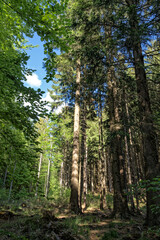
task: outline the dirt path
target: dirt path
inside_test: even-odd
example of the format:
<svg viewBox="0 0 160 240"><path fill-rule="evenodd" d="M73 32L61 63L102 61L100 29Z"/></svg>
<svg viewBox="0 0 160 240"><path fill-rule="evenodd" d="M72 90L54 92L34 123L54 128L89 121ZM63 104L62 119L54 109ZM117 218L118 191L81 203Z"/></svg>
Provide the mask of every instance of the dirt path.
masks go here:
<svg viewBox="0 0 160 240"><path fill-rule="evenodd" d="M111 224L111 220L109 219L107 219L107 214L108 216L109 212L106 212L105 214L99 210L95 209L88 209L84 214L88 216L92 216L93 218L93 222L89 224L88 223L88 227L90 230L89 239L92 240L97 240L101 239L109 225L110 222Z"/></svg>
<svg viewBox="0 0 160 240"><path fill-rule="evenodd" d="M109 228L109 226L112 222L112 220L107 218L110 212L106 211L105 213L99 210L92 208L92 209L90 208L85 211L81 217L82 218L82 222L78 224L79 228L85 229L83 228L85 228L89 230L88 237L82 239L91 240L100 240ZM77 216L72 215L65 215L63 214L58 217L61 219L71 219Z"/></svg>
<svg viewBox="0 0 160 240"><path fill-rule="evenodd" d="M107 221L102 221L97 224L91 224L93 225L89 226L90 230L90 235L89 239L92 240L99 240L101 237L102 239L102 237L106 231L107 228L110 221L111 220L105 220Z"/></svg>
<svg viewBox="0 0 160 240"><path fill-rule="evenodd" d="M110 219L107 217L111 214L108 210L103 212L99 210L95 209L91 208L93 209L88 209L85 211L81 217L81 221L82 222L78 223L77 222L79 229L88 229L88 235L84 237L84 233L82 239L85 240L110 240L114 239L125 240L137 240L141 238L143 231L143 221L142 217L132 219L128 220L116 219ZM67 219L67 218L71 220L74 217L76 218L76 216L66 216L63 215L63 218ZM160 240L160 238L152 238L154 239L158 239Z"/></svg>

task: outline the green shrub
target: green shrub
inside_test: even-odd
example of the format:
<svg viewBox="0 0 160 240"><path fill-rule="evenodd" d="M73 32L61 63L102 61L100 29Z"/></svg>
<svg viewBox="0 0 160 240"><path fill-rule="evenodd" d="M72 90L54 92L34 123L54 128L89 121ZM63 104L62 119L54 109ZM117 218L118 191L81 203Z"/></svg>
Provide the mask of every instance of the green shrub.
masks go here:
<svg viewBox="0 0 160 240"><path fill-rule="evenodd" d="M97 195L90 193L88 194L87 195L86 203L88 207L93 207L98 208L100 204L100 195Z"/></svg>
<svg viewBox="0 0 160 240"><path fill-rule="evenodd" d="M8 200L8 196L9 194L8 190L7 190L4 188L0 188L0 202L3 202Z"/></svg>
<svg viewBox="0 0 160 240"><path fill-rule="evenodd" d="M155 178L151 181L149 183L147 187L147 191L151 191L159 193L159 194L155 195L157 196L153 198L156 199L160 199L160 181L160 177L156 177L158 178ZM152 205L151 208L152 212L158 214L160 214L160 202L159 200L159 204L155 205L157 204Z"/></svg>
<svg viewBox="0 0 160 240"><path fill-rule="evenodd" d="M109 193L106 195L106 199L107 207L112 208L113 206L113 194Z"/></svg>

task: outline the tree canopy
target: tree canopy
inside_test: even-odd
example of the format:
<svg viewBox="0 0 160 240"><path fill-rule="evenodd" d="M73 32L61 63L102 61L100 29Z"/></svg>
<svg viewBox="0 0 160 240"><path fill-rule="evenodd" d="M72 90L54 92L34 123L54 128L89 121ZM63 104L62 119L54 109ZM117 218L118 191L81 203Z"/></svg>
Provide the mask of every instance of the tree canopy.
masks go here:
<svg viewBox="0 0 160 240"><path fill-rule="evenodd" d="M56 201L62 201L67 198L71 210L77 214L83 212L87 209L88 199L90 195L99 197L99 209L111 211L110 217L129 219L132 215L141 213L142 198L145 209L147 226L159 226L160 200L159 186L160 168L159 162L160 120L159 96L160 86L160 77L159 73L160 65L160 8L158 0L125 0L121 1L77 0L23 0L0 0L0 104L0 170L1 188L7 200L29 197L52 199ZM39 35L43 43L45 56L44 65L46 72L45 81L52 81L52 88L48 90L53 100L49 115L42 100L43 91L25 86L26 76L31 74L35 71L27 68L27 62L29 58L25 50L31 46L26 43L25 37L33 37L35 32ZM55 53L59 48L59 54ZM112 197L112 203L108 200Z"/></svg>

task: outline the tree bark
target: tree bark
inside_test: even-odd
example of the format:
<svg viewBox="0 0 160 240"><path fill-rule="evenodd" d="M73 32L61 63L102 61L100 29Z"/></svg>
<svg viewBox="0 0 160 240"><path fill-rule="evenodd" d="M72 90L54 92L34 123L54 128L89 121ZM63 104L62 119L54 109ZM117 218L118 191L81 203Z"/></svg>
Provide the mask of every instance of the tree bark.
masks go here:
<svg viewBox="0 0 160 240"><path fill-rule="evenodd" d="M79 141L80 123L80 60L77 60L77 66L76 85L76 92L75 101L74 120L74 126L73 141L73 145L72 164L71 183L71 189L70 204L71 210L75 212L75 213L79 213L81 211L79 205L79 198L78 194L79 190L79 176L78 172L79 154Z"/></svg>
<svg viewBox="0 0 160 240"><path fill-rule="evenodd" d="M144 63L142 52L141 42L139 36L139 27L136 7L134 4L133 0L125 0L130 9L129 14L129 21L131 29L132 47L134 59L135 73L138 99L141 122L140 129L141 127L143 145L143 149L145 165L145 176L146 180L151 181L160 175L160 166L158 159L157 142L156 135L153 123L153 118L150 104L150 100ZM159 204L160 200L157 196L160 193L157 191L147 190L147 211L146 224L150 226L155 225L160 225L160 218L159 213L153 212L151 208L153 205L156 206Z"/></svg>
<svg viewBox="0 0 160 240"><path fill-rule="evenodd" d="M113 180L114 196L113 215L115 216L128 217L129 209L128 211L127 199L125 195L125 190L124 167L123 158L121 137L119 133L122 127L119 118L118 107L118 103L116 99L117 97L117 91L115 83L111 82L113 81L113 78L115 82L116 80L113 75L114 74L113 70L111 70L111 74L112 76L108 75L108 87L109 89L108 94L110 99L109 108L110 116L111 122L110 120L111 142L111 151L113 160L112 167Z"/></svg>
<svg viewBox="0 0 160 240"><path fill-rule="evenodd" d="M50 167L51 161L49 157L48 162L48 167L47 172L46 181L45 194L46 199L48 197L49 187L50 171Z"/></svg>
<svg viewBox="0 0 160 240"><path fill-rule="evenodd" d="M40 173L42 161L43 156L41 152L40 156L38 168L38 173L36 187L36 191L35 195L37 198L38 192L38 187L39 183Z"/></svg>
<svg viewBox="0 0 160 240"><path fill-rule="evenodd" d="M100 174L100 209L103 210L106 206L106 160L104 150L103 136L102 121L102 109L101 98L100 96L99 111L99 152L101 165Z"/></svg>
<svg viewBox="0 0 160 240"><path fill-rule="evenodd" d="M113 49L109 49L107 53L107 61L111 64L108 68L107 80L108 88L108 93L109 115L110 124L111 140L111 152L113 161L112 163L113 185L114 190L113 205L113 211L112 216L128 217L129 211L127 203L127 199L125 194L124 183L125 182L124 178L124 174L125 174L123 166L124 162L122 150L122 139L120 135L120 130L122 129L122 125L120 121L119 112L119 108L118 110L119 105L118 94L117 81L114 68L112 65L113 61ZM106 27L106 38L111 38L111 29L109 26L108 29Z"/></svg>
<svg viewBox="0 0 160 240"><path fill-rule="evenodd" d="M131 182L134 187L133 197L134 195L136 199L137 211L138 213L139 211L139 203L138 188L137 190L138 184L138 168L136 158L135 148L133 143L133 139L131 125L131 118L130 116L128 104L128 100L125 88L123 88L123 97L125 108L124 106L124 111L126 115L126 133L127 131L126 141L128 144L128 151L130 162L129 162L131 178ZM133 201L132 204L132 211L135 211L135 206Z"/></svg>
<svg viewBox="0 0 160 240"><path fill-rule="evenodd" d="M85 191L85 195L86 193L86 189L85 189L86 187L84 183L86 183L86 105L85 107L86 103L83 99L84 103L83 106L82 123L82 131L81 148L81 173L80 190L80 206L82 210L82 200L84 193L84 189Z"/></svg>
<svg viewBox="0 0 160 240"><path fill-rule="evenodd" d="M86 203L87 189L87 147L86 138L85 140L85 150L84 165L84 177L83 192L83 196L84 194L83 199L84 197L83 201L84 199L84 208L85 210L87 206Z"/></svg>
<svg viewBox="0 0 160 240"><path fill-rule="evenodd" d="M112 157L111 152L109 148L109 147L108 145L106 150L107 158L107 177L108 189L109 193L113 193L113 185L112 170Z"/></svg>

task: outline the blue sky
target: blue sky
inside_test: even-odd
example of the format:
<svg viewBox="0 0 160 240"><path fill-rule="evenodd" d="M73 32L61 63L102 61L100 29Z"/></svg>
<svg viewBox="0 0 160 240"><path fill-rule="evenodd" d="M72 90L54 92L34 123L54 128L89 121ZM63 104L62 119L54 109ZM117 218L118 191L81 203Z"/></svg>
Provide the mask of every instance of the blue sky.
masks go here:
<svg viewBox="0 0 160 240"><path fill-rule="evenodd" d="M37 47L29 49L26 51L30 58L27 65L30 69L36 70L34 74L31 76L26 76L27 78L27 82L25 82L25 85L28 86L35 88L33 89L41 88L41 90L45 91L45 93L43 97L47 100L49 100L49 94L47 93L47 89L51 89L52 82L46 83L47 82L43 79L45 76L45 70L43 67L43 58L45 57L44 53L43 44L41 41L39 36L35 33L34 37L32 38L27 38L28 42L28 44L36 45L40 45Z"/></svg>
<svg viewBox="0 0 160 240"><path fill-rule="evenodd" d="M25 85L29 87L29 86L35 88L33 89L37 89L39 88L43 91L45 91L45 95L44 93L42 100L44 100L50 102L53 101L51 98L47 89L51 89L52 84L51 80L48 84L44 79L44 78L46 74L45 70L43 67L43 58L45 57L44 53L43 42L41 42L40 37L35 33L34 37L32 38L26 38L28 41L28 45L32 44L34 46L38 45L38 47L33 48L26 50L27 54L31 57L30 58L27 65L29 69L37 70L31 75L33 76L26 76L27 80L25 83ZM55 111L58 114L62 109L65 105L63 102L62 105L58 107ZM49 111L51 110L50 105L48 102L47 108ZM60 53L58 49L56 52L58 54Z"/></svg>

